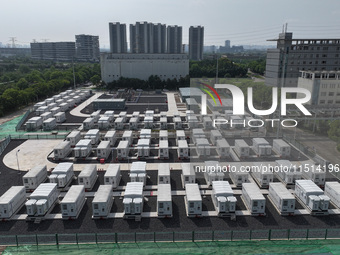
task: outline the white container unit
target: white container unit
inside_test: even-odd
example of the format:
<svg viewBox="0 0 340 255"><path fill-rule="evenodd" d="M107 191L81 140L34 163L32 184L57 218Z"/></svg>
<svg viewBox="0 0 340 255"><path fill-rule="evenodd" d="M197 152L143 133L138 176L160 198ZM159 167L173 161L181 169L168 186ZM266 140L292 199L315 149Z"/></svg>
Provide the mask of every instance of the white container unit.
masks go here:
<svg viewBox="0 0 340 255"><path fill-rule="evenodd" d="M330 199L328 196L324 195L324 193L315 183L310 180L298 180L296 181L295 190L295 194L297 198L303 202L303 203L312 213L313 214L321 211L322 212L327 213L329 205Z"/></svg>
<svg viewBox="0 0 340 255"><path fill-rule="evenodd" d="M46 106L46 102L44 101L45 102L40 102L36 103L33 107L33 111L36 111L39 107Z"/></svg>
<svg viewBox="0 0 340 255"><path fill-rule="evenodd" d="M54 99L54 103L55 102L60 99L61 99L61 96L59 95L54 95L52 98Z"/></svg>
<svg viewBox="0 0 340 255"><path fill-rule="evenodd" d="M206 138L199 138L196 140L197 146L197 153L199 157L204 156L210 156L210 148L211 148L210 144Z"/></svg>
<svg viewBox="0 0 340 255"><path fill-rule="evenodd" d="M324 190L325 195L326 195L330 198L334 205L340 208L340 183L338 182L326 182L325 187L325 192Z"/></svg>
<svg viewBox="0 0 340 255"><path fill-rule="evenodd" d="M222 139L222 135L219 130L214 130L216 129L210 131L210 139L212 143L212 144L216 146L217 145L217 141Z"/></svg>
<svg viewBox="0 0 340 255"><path fill-rule="evenodd" d="M253 149L255 153L259 156L271 156L272 146L270 146L268 141L267 141L263 138L254 138L252 139L253 145Z"/></svg>
<svg viewBox="0 0 340 255"><path fill-rule="evenodd" d="M102 116L107 117L108 117L110 122L112 122L114 118L114 111L112 110L108 110L110 111L105 111L104 115Z"/></svg>
<svg viewBox="0 0 340 255"><path fill-rule="evenodd" d="M100 139L100 134L98 129L91 129L85 134L84 139L89 139L91 140L91 144L94 145L98 143Z"/></svg>
<svg viewBox="0 0 340 255"><path fill-rule="evenodd" d="M69 108L69 104L65 102L63 104L62 102L59 106L62 112L66 112Z"/></svg>
<svg viewBox="0 0 340 255"><path fill-rule="evenodd" d="M137 118L138 122L140 121L140 112L138 111L134 111L132 114L132 118Z"/></svg>
<svg viewBox="0 0 340 255"><path fill-rule="evenodd" d="M26 130L29 131L34 131L38 129L42 126L43 122L43 119L40 117L33 117L29 119L26 123Z"/></svg>
<svg viewBox="0 0 340 255"><path fill-rule="evenodd" d="M274 178L274 175L269 164L267 163L263 163L255 162L254 162L252 167L251 165L251 174L256 183L258 184L260 188L268 188L270 183L273 182Z"/></svg>
<svg viewBox="0 0 340 255"><path fill-rule="evenodd" d="M43 183L38 186L38 187L30 196L28 201L25 203L28 216L44 216L46 213L50 211L57 201L59 195L59 191L57 189L57 184L53 183Z"/></svg>
<svg viewBox="0 0 340 255"><path fill-rule="evenodd" d="M187 120L189 128L196 128L198 125L198 121L197 117L193 115L189 115L187 118Z"/></svg>
<svg viewBox="0 0 340 255"><path fill-rule="evenodd" d="M150 139L139 139L136 148L137 146L137 152L138 158L144 158L149 157L150 153Z"/></svg>
<svg viewBox="0 0 340 255"><path fill-rule="evenodd" d="M151 139L151 131L153 130L149 129L141 129L139 137L141 139L145 138L146 139Z"/></svg>
<svg viewBox="0 0 340 255"><path fill-rule="evenodd" d="M281 215L294 215L295 211L295 198L283 184L278 182L276 183L273 182L269 184L269 198L275 207Z"/></svg>
<svg viewBox="0 0 340 255"><path fill-rule="evenodd" d="M167 140L161 140L159 143L159 158L162 159L169 159L169 145Z"/></svg>
<svg viewBox="0 0 340 255"><path fill-rule="evenodd" d="M59 106L55 103L50 103L52 104L48 104L48 106L50 110L51 113L52 111L52 109L57 107Z"/></svg>
<svg viewBox="0 0 340 255"><path fill-rule="evenodd" d="M92 202L92 212L93 218L104 218L108 216L111 210L113 203L113 195L112 186L110 185L100 185L97 192L95 194L94 198Z"/></svg>
<svg viewBox="0 0 340 255"><path fill-rule="evenodd" d="M94 118L86 118L83 122L83 129L85 130L89 130L94 127L94 122L95 124Z"/></svg>
<svg viewBox="0 0 340 255"><path fill-rule="evenodd" d="M89 116L92 118L93 118L95 123L97 123L100 117L100 114L101 110L98 110L94 112Z"/></svg>
<svg viewBox="0 0 340 255"><path fill-rule="evenodd" d="M81 138L81 134L80 131L75 130L73 131L69 134L67 135L66 140L70 142L71 146L71 147L75 147L75 145L79 142Z"/></svg>
<svg viewBox="0 0 340 255"><path fill-rule="evenodd" d="M66 117L65 112L59 112L55 114L54 117L55 118L57 123L61 123L65 121L66 121Z"/></svg>
<svg viewBox="0 0 340 255"><path fill-rule="evenodd" d="M296 181L301 179L302 175L302 174L299 168L297 168L295 164L288 160L276 160L276 166L273 171L274 171L281 181L283 181L286 185L290 185L295 184Z"/></svg>
<svg viewBox="0 0 340 255"><path fill-rule="evenodd" d="M62 108L60 106L63 102L64 104L64 99L60 98L61 99L56 100L56 104L58 105L58 107Z"/></svg>
<svg viewBox="0 0 340 255"><path fill-rule="evenodd" d="M311 180L317 185L321 187L324 187L326 178L326 172L319 166L315 166L315 168L312 167L314 166L312 166L307 169L302 170L302 176L306 179Z"/></svg>
<svg viewBox="0 0 340 255"><path fill-rule="evenodd" d="M186 140L186 136L184 130L176 130L176 145L178 145L178 141L181 140Z"/></svg>
<svg viewBox="0 0 340 255"><path fill-rule="evenodd" d="M119 118L122 118L123 119L123 123L126 122L127 118L127 112L123 111L125 112L120 112L119 114Z"/></svg>
<svg viewBox="0 0 340 255"><path fill-rule="evenodd" d="M200 192L199 187L197 183L191 184L187 183L185 186L186 194L184 198L186 211L188 217L198 217L202 216L202 198Z"/></svg>
<svg viewBox="0 0 340 255"><path fill-rule="evenodd" d="M54 98L47 98L45 101L47 106L48 105L49 105L55 102Z"/></svg>
<svg viewBox="0 0 340 255"><path fill-rule="evenodd" d="M144 127L147 128L153 128L154 120L152 116L145 116L144 119Z"/></svg>
<svg viewBox="0 0 340 255"><path fill-rule="evenodd" d="M20 210L21 206L22 207L26 200L26 196L25 187L21 186L13 186L3 194L0 198L0 219L8 219L12 217L16 212Z"/></svg>
<svg viewBox="0 0 340 255"><path fill-rule="evenodd" d="M146 162L137 161L139 162L134 162L131 164L130 173L130 181L133 182L142 182L144 186L146 183Z"/></svg>
<svg viewBox="0 0 340 255"><path fill-rule="evenodd" d="M254 215L265 215L265 208L266 200L265 198L258 187L255 183L243 183L242 186L242 198L247 208L253 216Z"/></svg>
<svg viewBox="0 0 340 255"><path fill-rule="evenodd" d="M74 148L74 154L75 158L85 158L90 154L92 150L92 146L91 141L90 139L83 139L79 141Z"/></svg>
<svg viewBox="0 0 340 255"><path fill-rule="evenodd" d="M228 181L213 181L212 184L212 193L211 195L212 199L215 209L220 217L227 216L228 216L235 213L237 200L230 185Z"/></svg>
<svg viewBox="0 0 340 255"><path fill-rule="evenodd" d="M43 122L43 129L44 131L48 131L53 130L56 126L56 119L54 118L49 118L44 121Z"/></svg>
<svg viewBox="0 0 340 255"><path fill-rule="evenodd" d="M215 181L223 181L224 175L224 174L222 171L222 169L218 161L205 161L204 163L205 165L203 169L205 170L204 173L204 177L206 182L208 186L212 185L212 182Z"/></svg>
<svg viewBox="0 0 340 255"><path fill-rule="evenodd" d="M217 140L216 145L217 148L216 149L218 154L220 158L225 158L230 156L230 146L226 139L225 138L221 138L223 139Z"/></svg>
<svg viewBox="0 0 340 255"><path fill-rule="evenodd" d="M85 189L83 185L73 185L66 194L62 201L60 202L62 217L64 219L77 219L81 211L82 210L86 200L85 195Z"/></svg>
<svg viewBox="0 0 340 255"><path fill-rule="evenodd" d="M48 177L51 184L52 183L56 183L58 187L59 188L63 188L69 185L72 181L74 177L73 163L59 163L52 171L50 176Z"/></svg>
<svg viewBox="0 0 340 255"><path fill-rule="evenodd" d="M107 141L111 142L110 143L110 146L114 146L116 142L117 138L116 135L116 131L113 131L111 130L107 132L106 133L104 137L104 140Z"/></svg>
<svg viewBox="0 0 340 255"><path fill-rule="evenodd" d="M92 189L94 186L98 177L97 172L97 165L93 164L87 164L83 169L78 176L77 181L78 179L78 185L82 185L84 186L86 190L92 190Z"/></svg>
<svg viewBox="0 0 340 255"><path fill-rule="evenodd" d="M50 111L52 115L53 116L58 113L60 112L60 107L55 107L50 110Z"/></svg>
<svg viewBox="0 0 340 255"><path fill-rule="evenodd" d="M126 159L129 155L129 145L128 141L120 141L117 147L117 159Z"/></svg>
<svg viewBox="0 0 340 255"><path fill-rule="evenodd" d="M183 128L183 124L181 118L179 117L175 117L173 118L174 126L176 130L181 129Z"/></svg>
<svg viewBox="0 0 340 255"><path fill-rule="evenodd" d="M63 141L57 145L54 149L53 154L54 152L54 159L57 160L63 159L67 157L70 154L71 150L71 143L68 141Z"/></svg>
<svg viewBox="0 0 340 255"><path fill-rule="evenodd" d="M172 209L172 202L171 185L169 184L158 184L157 197L157 214L159 218L166 218L171 217L173 216Z"/></svg>
<svg viewBox="0 0 340 255"><path fill-rule="evenodd" d="M49 112L49 107L47 106L43 106L39 107L36 111L36 115L39 116L46 112Z"/></svg>
<svg viewBox="0 0 340 255"><path fill-rule="evenodd" d="M49 112L45 112L40 115L40 116L43 120L44 121L52 117L52 115L53 117L52 112L48 111Z"/></svg>
<svg viewBox="0 0 340 255"><path fill-rule="evenodd" d="M168 131L166 130L160 130L159 135L159 139L160 141L164 140L168 140Z"/></svg>
<svg viewBox="0 0 340 255"><path fill-rule="evenodd" d="M235 141L235 145L234 149L236 153L239 157L244 158L249 157L250 148L248 144L242 139L236 139Z"/></svg>
<svg viewBox="0 0 340 255"><path fill-rule="evenodd" d="M274 139L273 142L273 148L274 152L278 154L281 157L289 157L291 152L291 146L283 140L281 139Z"/></svg>
<svg viewBox="0 0 340 255"><path fill-rule="evenodd" d="M167 129L167 117L161 117L160 120L160 129Z"/></svg>
<svg viewBox="0 0 340 255"><path fill-rule="evenodd" d="M186 140L179 140L177 141L178 145L177 151L178 155L178 158L181 159L185 159L189 158L189 148Z"/></svg>
<svg viewBox="0 0 340 255"><path fill-rule="evenodd" d="M23 184L27 190L33 190L35 189L42 183L47 179L47 169L46 165L38 165L29 170L23 177Z"/></svg>
<svg viewBox="0 0 340 255"><path fill-rule="evenodd" d="M137 182L128 182L125 190L123 202L124 206L124 218L130 218L127 216L134 216L141 215L141 214L143 210L143 183Z"/></svg>
<svg viewBox="0 0 340 255"><path fill-rule="evenodd" d="M83 99L79 96L74 96L74 100L76 104L79 104L82 100Z"/></svg>
<svg viewBox="0 0 340 255"><path fill-rule="evenodd" d="M138 123L139 125L138 118L136 117L131 117L129 121L129 126L131 130L137 130L138 128Z"/></svg>
<svg viewBox="0 0 340 255"><path fill-rule="evenodd" d="M122 138L122 141L128 141L128 142L129 147L132 143L133 139L133 132L130 130L126 130L128 131L124 131Z"/></svg>
<svg viewBox="0 0 340 255"><path fill-rule="evenodd" d="M182 172L181 177L182 185L184 188L186 184L191 183L195 183L196 181L196 176L194 168L192 164L190 163L181 163Z"/></svg>
<svg viewBox="0 0 340 255"><path fill-rule="evenodd" d="M110 143L109 141L101 141L97 148L96 149L97 154L97 158L101 159L104 158L102 159L107 159L109 156L111 152Z"/></svg>
<svg viewBox="0 0 340 255"><path fill-rule="evenodd" d="M212 117L206 116L204 116L202 120L203 120L203 123L204 129L208 130L213 128L213 122L211 118Z"/></svg>
<svg viewBox="0 0 340 255"><path fill-rule="evenodd" d="M192 137L194 144L197 144L197 139L202 138L206 138L205 133L203 130L204 129L193 129L192 132Z"/></svg>
<svg viewBox="0 0 340 255"><path fill-rule="evenodd" d="M168 163L162 163L158 164L158 184L170 184L170 164Z"/></svg>
<svg viewBox="0 0 340 255"><path fill-rule="evenodd" d="M152 110L149 110L145 111L145 116L148 117L153 117L154 115L154 111Z"/></svg>
<svg viewBox="0 0 340 255"><path fill-rule="evenodd" d="M111 185L113 189L116 189L119 185L121 178L120 165L118 164L109 164L109 165L104 175L104 184L107 185Z"/></svg>
<svg viewBox="0 0 340 255"><path fill-rule="evenodd" d="M244 166L243 167L241 163L232 163L229 167L229 175L232 181L236 186L236 187L240 187L244 184L242 183L248 183L249 181L249 169L245 169Z"/></svg>
<svg viewBox="0 0 340 255"><path fill-rule="evenodd" d="M110 118L108 117L103 116L105 117L100 117L98 121L98 128L102 130L104 130L109 129L110 125Z"/></svg>

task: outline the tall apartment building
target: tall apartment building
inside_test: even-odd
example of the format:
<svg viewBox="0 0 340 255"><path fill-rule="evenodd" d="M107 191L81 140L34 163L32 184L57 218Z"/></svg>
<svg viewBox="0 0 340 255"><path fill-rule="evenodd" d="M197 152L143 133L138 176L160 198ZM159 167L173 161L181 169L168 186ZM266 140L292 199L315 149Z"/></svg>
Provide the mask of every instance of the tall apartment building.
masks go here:
<svg viewBox="0 0 340 255"><path fill-rule="evenodd" d="M153 24L151 23L145 22L141 23L137 21L135 25L130 24L130 49L131 53L153 53Z"/></svg>
<svg viewBox="0 0 340 255"><path fill-rule="evenodd" d="M109 23L109 27L110 47L110 52L113 53L127 53L127 41L126 28L126 24L121 24L118 22L114 22L116 23Z"/></svg>
<svg viewBox="0 0 340 255"><path fill-rule="evenodd" d="M266 85L271 86L296 87L298 83L299 71L335 71L339 70L340 58L339 60L340 48L340 39L293 39L293 34L285 32L279 34L279 39L269 40L270 41L277 41L277 49L267 49L266 74ZM283 76L286 79L282 79Z"/></svg>
<svg viewBox="0 0 340 255"><path fill-rule="evenodd" d="M76 55L75 52L76 54L75 42L45 42L41 43L32 43L30 44L31 48L31 56L33 59L46 60L68 61L70 61L74 59Z"/></svg>
<svg viewBox="0 0 340 255"><path fill-rule="evenodd" d="M86 61L93 61L98 62L100 59L99 40L99 36L86 35L82 34L81 35L77 35L75 36L76 42L76 56L77 60Z"/></svg>
<svg viewBox="0 0 340 255"><path fill-rule="evenodd" d="M168 26L167 29L167 53L172 54L178 54L182 53L182 28L183 27L175 25L177 26Z"/></svg>
<svg viewBox="0 0 340 255"><path fill-rule="evenodd" d="M203 53L204 35L204 27L202 26L196 26L198 27L191 26L189 29L189 59L192 60L202 60L203 58Z"/></svg>
<svg viewBox="0 0 340 255"><path fill-rule="evenodd" d="M152 40L153 46L153 53L166 53L166 26L167 25L158 23L159 24L153 24L153 36Z"/></svg>

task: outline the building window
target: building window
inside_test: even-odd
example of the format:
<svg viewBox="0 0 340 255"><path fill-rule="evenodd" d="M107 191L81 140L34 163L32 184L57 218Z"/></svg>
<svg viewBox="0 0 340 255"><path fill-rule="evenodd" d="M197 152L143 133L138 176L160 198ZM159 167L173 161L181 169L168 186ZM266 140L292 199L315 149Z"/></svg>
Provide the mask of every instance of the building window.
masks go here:
<svg viewBox="0 0 340 255"><path fill-rule="evenodd" d="M316 54L317 59L319 56L319 54Z"/></svg>
<svg viewBox="0 0 340 255"><path fill-rule="evenodd" d="M306 64L306 61L303 61L303 64Z"/></svg>
<svg viewBox="0 0 340 255"><path fill-rule="evenodd" d="M310 54L310 58L313 58L313 54Z"/></svg>
<svg viewBox="0 0 340 255"><path fill-rule="evenodd" d="M320 95L322 96L326 96L326 92L321 92Z"/></svg>
<svg viewBox="0 0 340 255"><path fill-rule="evenodd" d="M329 95L330 96L334 96L334 92L329 92L328 96Z"/></svg>
<svg viewBox="0 0 340 255"><path fill-rule="evenodd" d="M320 100L320 104L325 104L325 100Z"/></svg>
<svg viewBox="0 0 340 255"><path fill-rule="evenodd" d="M340 100L338 100L337 99L336 104L340 104Z"/></svg>
<svg viewBox="0 0 340 255"><path fill-rule="evenodd" d="M335 88L335 84L330 84L330 88Z"/></svg>
<svg viewBox="0 0 340 255"><path fill-rule="evenodd" d="M322 57L325 57L323 58L327 57L327 54L323 54Z"/></svg>
<svg viewBox="0 0 340 255"><path fill-rule="evenodd" d="M322 64L326 64L326 61L322 61Z"/></svg>
<svg viewBox="0 0 340 255"><path fill-rule="evenodd" d="M327 84L322 84L322 88L327 88Z"/></svg>
<svg viewBox="0 0 340 255"><path fill-rule="evenodd" d="M323 47L323 50L328 50L328 47Z"/></svg>

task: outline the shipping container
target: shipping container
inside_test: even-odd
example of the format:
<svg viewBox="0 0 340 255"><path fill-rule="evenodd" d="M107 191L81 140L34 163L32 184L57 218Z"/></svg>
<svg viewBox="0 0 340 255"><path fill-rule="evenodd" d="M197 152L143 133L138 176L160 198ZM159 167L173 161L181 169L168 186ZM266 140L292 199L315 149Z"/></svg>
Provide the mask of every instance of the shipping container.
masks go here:
<svg viewBox="0 0 340 255"><path fill-rule="evenodd" d="M133 182L142 182L144 186L146 183L146 177L147 179L146 172L146 162L139 161L137 162L132 162L130 170L130 181Z"/></svg>
<svg viewBox="0 0 340 255"><path fill-rule="evenodd" d="M178 140L186 140L186 136L184 130L176 130L176 145L178 145Z"/></svg>
<svg viewBox="0 0 340 255"><path fill-rule="evenodd" d="M210 156L210 149L211 147L209 141L205 138L199 138L196 140L197 148L197 153L199 157L208 156Z"/></svg>
<svg viewBox="0 0 340 255"><path fill-rule="evenodd" d="M89 139L91 140L91 144L94 145L98 143L100 139L100 134L98 129L91 129L85 134L84 139Z"/></svg>
<svg viewBox="0 0 340 255"><path fill-rule="evenodd" d="M162 159L169 159L169 147L168 140L161 140L159 143L159 158Z"/></svg>
<svg viewBox="0 0 340 255"><path fill-rule="evenodd" d="M95 123L97 123L100 117L100 114L101 110L98 110L94 112L89 116L92 118L93 118Z"/></svg>
<svg viewBox="0 0 340 255"><path fill-rule="evenodd" d="M250 168L246 167L240 163L231 163L229 167L229 175L232 181L236 186L237 187L242 187L243 183L245 183L249 182L249 176Z"/></svg>
<svg viewBox="0 0 340 255"><path fill-rule="evenodd" d="M264 163L254 162L252 166L251 167L251 174L256 183L258 184L260 188L267 188L269 187L269 183L273 182L274 178L274 175L272 171L271 167L269 163Z"/></svg>
<svg viewBox="0 0 340 255"><path fill-rule="evenodd" d="M214 130L216 129L210 131L210 139L212 143L212 144L216 146L217 145L217 141L222 139L222 135L219 130Z"/></svg>
<svg viewBox="0 0 340 255"><path fill-rule="evenodd" d="M127 130L126 132L125 130L122 136L122 141L128 141L128 143L129 147L132 143L133 139L133 132L131 130Z"/></svg>
<svg viewBox="0 0 340 255"><path fill-rule="evenodd" d="M212 185L212 182L215 181L223 181L224 178L224 174L220 165L218 161L205 161L202 169L204 174L204 176L206 183L208 186Z"/></svg>
<svg viewBox="0 0 340 255"><path fill-rule="evenodd" d="M340 208L340 183L338 182L326 182L325 185L325 189L324 193L330 198L334 205Z"/></svg>
<svg viewBox="0 0 340 255"><path fill-rule="evenodd" d="M167 129L167 117L161 117L160 120L160 129Z"/></svg>
<svg viewBox="0 0 340 255"><path fill-rule="evenodd" d="M43 124L43 121L41 117L33 117L29 119L26 123L26 130L29 131L34 131L38 129L40 129Z"/></svg>
<svg viewBox="0 0 340 255"><path fill-rule="evenodd" d="M83 139L79 141L74 148L74 154L75 158L85 158L89 156L92 151L92 147L91 140L89 139Z"/></svg>
<svg viewBox="0 0 340 255"><path fill-rule="evenodd" d="M56 126L56 119L54 118L49 118L44 121L43 122L43 130L45 131L49 131L53 130Z"/></svg>
<svg viewBox="0 0 340 255"><path fill-rule="evenodd" d="M213 128L213 122L211 118L212 117L206 116L205 116L202 118L203 122L204 129L209 130Z"/></svg>
<svg viewBox="0 0 340 255"><path fill-rule="evenodd" d="M37 116L41 116L43 113L48 112L49 112L49 107L47 106L42 106L38 108L37 107L36 114Z"/></svg>
<svg viewBox="0 0 340 255"><path fill-rule="evenodd" d="M104 116L104 117L108 117L110 122L112 122L114 118L114 111L112 110L108 111L105 111Z"/></svg>
<svg viewBox="0 0 340 255"><path fill-rule="evenodd" d="M94 198L92 202L92 212L93 218L103 218L108 217L112 207L113 203L113 195L112 186L110 185L100 185L97 192L95 194Z"/></svg>
<svg viewBox="0 0 340 255"><path fill-rule="evenodd" d="M94 119L92 118L86 118L83 122L83 129L85 130L89 130L93 128L94 126Z"/></svg>
<svg viewBox="0 0 340 255"><path fill-rule="evenodd" d="M129 121L129 124L130 130L137 130L138 128L138 123L139 125L138 118L136 117L131 117Z"/></svg>
<svg viewBox="0 0 340 255"><path fill-rule="evenodd" d="M129 145L128 141L120 141L117 147L117 158L120 159L124 159L128 158L129 154Z"/></svg>
<svg viewBox="0 0 340 255"><path fill-rule="evenodd" d="M159 134L159 138L160 142L162 140L168 140L168 131L166 130L160 130Z"/></svg>
<svg viewBox="0 0 340 255"><path fill-rule="evenodd" d="M181 129L183 128L182 121L180 117L175 117L173 118L174 126L174 127L176 130Z"/></svg>
<svg viewBox="0 0 340 255"><path fill-rule="evenodd" d="M26 196L25 187L21 186L13 186L5 192L0 198L0 219L8 219L10 218L18 212L24 204L26 200Z"/></svg>
<svg viewBox="0 0 340 255"><path fill-rule="evenodd" d="M111 152L110 143L109 141L101 141L96 149L97 154L97 158L101 159L104 158L102 159L107 159L109 156Z"/></svg>
<svg viewBox="0 0 340 255"><path fill-rule="evenodd" d="M59 188L63 188L69 185L72 181L74 177L73 163L59 163L52 171L50 177L49 175L49 179L50 183L57 183L58 187Z"/></svg>
<svg viewBox="0 0 340 255"><path fill-rule="evenodd" d="M281 139L274 139L273 142L273 151L279 155L281 157L289 157L291 152L291 146L283 140Z"/></svg>
<svg viewBox="0 0 340 255"><path fill-rule="evenodd" d="M275 183L273 182L269 184L269 198L275 207L281 215L294 215L295 211L295 198L282 183Z"/></svg>
<svg viewBox="0 0 340 255"><path fill-rule="evenodd" d="M52 112L48 111L49 112L45 112L40 115L40 116L43 120L44 121L52 117L52 115L53 117Z"/></svg>
<svg viewBox="0 0 340 255"><path fill-rule="evenodd" d="M158 184L170 184L170 164L168 163L159 163L158 166Z"/></svg>
<svg viewBox="0 0 340 255"><path fill-rule="evenodd" d="M110 143L110 146L114 146L116 142L117 138L116 135L116 131L113 131L111 130L107 132L106 133L104 137L104 140L107 141L111 142Z"/></svg>
<svg viewBox="0 0 340 255"><path fill-rule="evenodd" d="M86 190L92 190L92 189L94 186L98 177L97 172L97 165L93 164L86 164L82 171L79 174L77 179L78 181L78 185L82 185L84 186Z"/></svg>
<svg viewBox="0 0 340 255"><path fill-rule="evenodd" d="M117 130L123 130L124 128L124 123L123 118L119 117L115 119L114 124L114 128Z"/></svg>
<svg viewBox="0 0 340 255"><path fill-rule="evenodd" d="M181 176L182 185L185 189L185 185L189 183L195 183L196 181L196 175L195 170L192 164L190 163L181 163L181 167L182 171Z"/></svg>
<svg viewBox="0 0 340 255"><path fill-rule="evenodd" d="M144 119L144 128L148 128L152 129L154 125L154 118L151 116L145 116Z"/></svg>
<svg viewBox="0 0 340 255"><path fill-rule="evenodd" d="M189 158L189 148L186 140L179 140L177 141L178 145L177 151L178 155L178 158L181 159L185 159Z"/></svg>
<svg viewBox="0 0 340 255"><path fill-rule="evenodd" d="M86 200L85 195L85 189L84 185L74 185L70 187L70 188L63 199L60 203L62 216L63 219L77 219L81 211L82 210Z"/></svg>
<svg viewBox="0 0 340 255"><path fill-rule="evenodd" d="M59 106L62 112L66 112L69 108L69 104L65 102L63 104L62 102Z"/></svg>
<svg viewBox="0 0 340 255"><path fill-rule="evenodd" d="M61 123L65 121L66 121L66 117L65 112L59 112L55 114L54 117L55 118L57 123Z"/></svg>
<svg viewBox="0 0 340 255"><path fill-rule="evenodd" d="M53 151L54 155L54 160L58 160L66 158L71 152L71 143L68 141L63 141L57 145L54 149Z"/></svg>
<svg viewBox="0 0 340 255"><path fill-rule="evenodd" d="M300 180L302 176L301 170L294 164L291 161L287 160L276 160L276 165L273 169L273 172L277 175L281 182L282 180L286 185L290 185L295 184L296 180Z"/></svg>
<svg viewBox="0 0 340 255"><path fill-rule="evenodd" d="M28 216L43 216L51 210L52 210L58 199L59 193L57 189L57 184L55 183L43 183L38 186L38 187L30 196L28 201L25 203Z"/></svg>
<svg viewBox="0 0 340 255"><path fill-rule="evenodd" d="M255 183L243 183L242 186L242 198L247 208L253 216L254 215L265 215L265 210L266 200L265 198L258 187Z"/></svg>
<svg viewBox="0 0 340 255"><path fill-rule="evenodd" d="M170 184L166 184L162 183L164 184L158 184L157 197L157 214L159 218L162 218L167 217L165 218L171 217L173 216L172 211L172 201L171 186Z"/></svg>
<svg viewBox="0 0 340 255"><path fill-rule="evenodd" d="M125 123L127 120L127 112L123 111L125 112L120 112L119 114L119 118L122 118L123 119L123 123Z"/></svg>
<svg viewBox="0 0 340 255"><path fill-rule="evenodd" d="M46 165L39 165L30 169L23 177L23 183L26 189L29 190L33 190L37 188L40 184L46 181L47 177L47 169Z"/></svg>
<svg viewBox="0 0 340 255"><path fill-rule="evenodd" d="M54 103L49 104L47 106L49 107L50 111L51 113L52 111L51 110L54 108L58 107L58 104Z"/></svg>
<svg viewBox="0 0 340 255"><path fill-rule="evenodd" d="M217 140L216 145L216 150L220 158L225 158L230 156L230 146L226 139L225 138L221 138L223 139Z"/></svg>
<svg viewBox="0 0 340 255"><path fill-rule="evenodd" d="M101 130L106 130L110 128L110 119L111 118L107 117L103 116L105 117L100 117L98 121L98 128Z"/></svg>
<svg viewBox="0 0 340 255"><path fill-rule="evenodd" d="M312 214L320 212L328 213L330 198L325 195L324 196L324 191L313 182L310 180L296 180L295 191L295 196L310 210Z"/></svg>
<svg viewBox="0 0 340 255"><path fill-rule="evenodd" d="M124 206L124 218L129 218L126 216L133 215L141 215L141 214L143 210L143 201L144 203L143 194L143 184L139 182L128 182L125 190L123 202Z"/></svg>
<svg viewBox="0 0 340 255"><path fill-rule="evenodd" d="M73 131L67 135L66 140L70 142L71 146L71 147L75 147L76 144L80 141L81 137L81 135L80 131L76 130Z"/></svg>
<svg viewBox="0 0 340 255"><path fill-rule="evenodd" d="M118 164L109 164L109 165L104 175L104 184L107 185L111 185L113 189L114 189L118 188L121 178L120 165Z"/></svg>
<svg viewBox="0 0 340 255"><path fill-rule="evenodd" d="M220 217L229 216L230 214L234 214L236 210L236 204L237 200L230 185L228 181L213 181L212 184L212 192L211 196L215 209Z"/></svg>
<svg viewBox="0 0 340 255"><path fill-rule="evenodd" d="M255 153L259 156L271 156L272 146L270 146L268 141L267 141L263 138L254 138L252 139L253 145L253 149Z"/></svg>
<svg viewBox="0 0 340 255"><path fill-rule="evenodd" d="M199 188L198 184L194 183L186 183L185 186L186 194L184 198L185 202L185 206L188 218L189 217L198 217L202 216L202 199Z"/></svg>
<svg viewBox="0 0 340 255"><path fill-rule="evenodd" d="M235 141L235 145L234 149L236 153L239 157L244 158L249 157L249 155L250 149L248 144L242 139L236 139Z"/></svg>
<svg viewBox="0 0 340 255"><path fill-rule="evenodd" d="M141 139L151 139L151 129L141 129L139 137Z"/></svg>
<svg viewBox="0 0 340 255"><path fill-rule="evenodd" d="M39 108L43 106L46 106L46 102L44 100L43 102L39 102L34 105L33 107L33 111L35 111Z"/></svg>
<svg viewBox="0 0 340 255"><path fill-rule="evenodd" d="M150 151L150 139L139 139L137 144L136 146L137 150L137 154L138 158L144 158L149 157Z"/></svg>
<svg viewBox="0 0 340 255"><path fill-rule="evenodd" d="M50 111L52 115L53 116L59 112L60 112L61 108L60 110L60 107L53 107L55 108L51 108Z"/></svg>
<svg viewBox="0 0 340 255"><path fill-rule="evenodd" d="M310 165L306 164L307 165L303 165L304 169L302 169L302 175L305 179L310 180L311 180L316 184L321 187L324 187L326 179L326 173L322 168L321 170L321 166L314 165Z"/></svg>

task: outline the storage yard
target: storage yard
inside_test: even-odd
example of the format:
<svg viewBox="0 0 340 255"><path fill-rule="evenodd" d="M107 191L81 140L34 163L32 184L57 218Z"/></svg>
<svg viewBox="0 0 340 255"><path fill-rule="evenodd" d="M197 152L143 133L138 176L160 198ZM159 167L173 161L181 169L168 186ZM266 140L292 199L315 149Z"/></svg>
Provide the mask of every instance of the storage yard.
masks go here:
<svg viewBox="0 0 340 255"><path fill-rule="evenodd" d="M36 129L39 133L41 128L48 132L58 131L65 134L65 139L37 140L12 140L0 157L0 234L124 232L183 231L271 229L304 228L335 228L340 224L339 193L339 180L327 171L304 173L303 168L306 164L316 166L312 160L287 141L264 135L256 137L260 133L249 130L212 129L208 118L193 114L181 105L176 106L175 93L146 95L130 91L115 94L114 98L126 98L126 108L122 110L115 109L94 111L91 104L80 104L86 100L99 97L88 92L68 91L65 95L68 109L60 96L36 105L21 128L28 131ZM49 115L59 118L57 107L64 107L66 120L53 122ZM276 170L279 166L285 166L288 171ZM107 95L102 95L102 99L114 97ZM11 202L15 201L12 208L7 208ZM268 170L263 172L263 165ZM23 187L16 190L15 186Z"/></svg>

